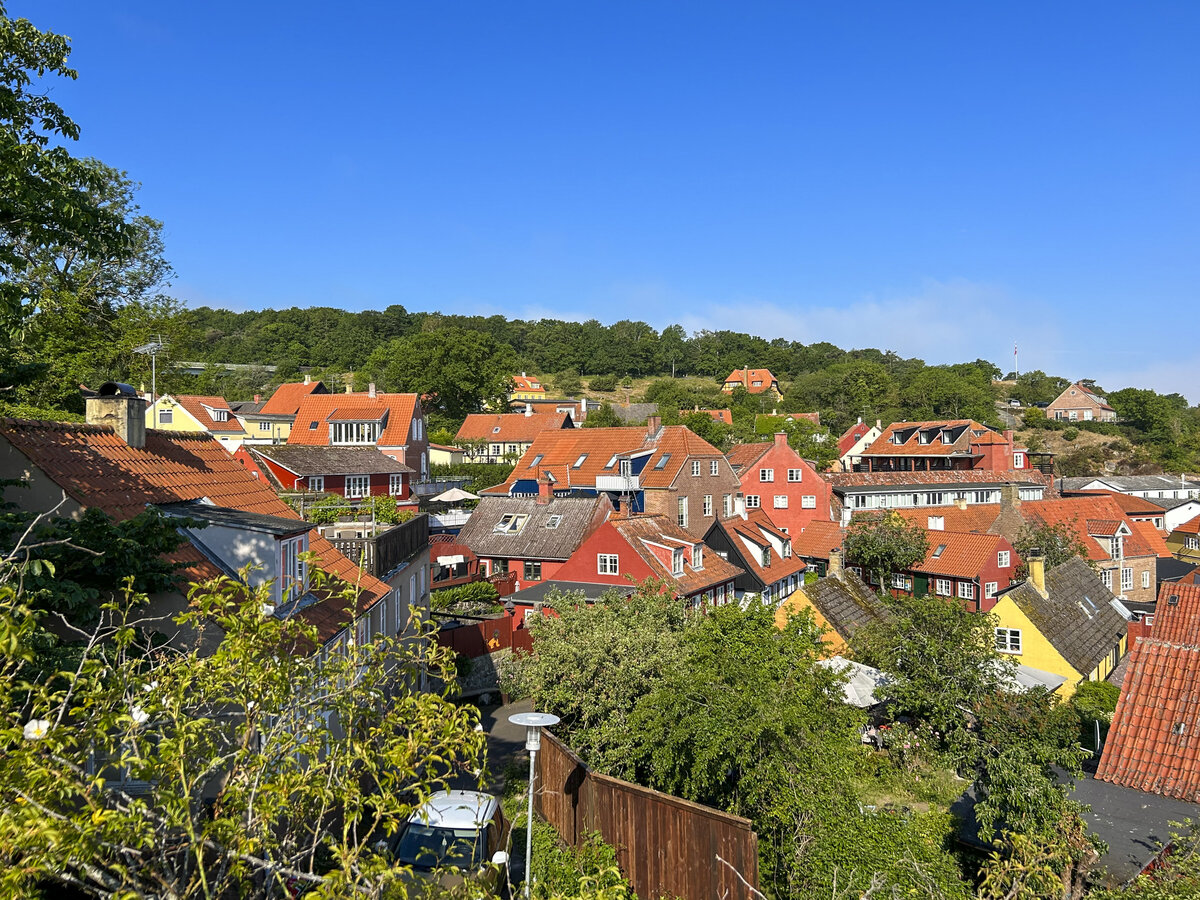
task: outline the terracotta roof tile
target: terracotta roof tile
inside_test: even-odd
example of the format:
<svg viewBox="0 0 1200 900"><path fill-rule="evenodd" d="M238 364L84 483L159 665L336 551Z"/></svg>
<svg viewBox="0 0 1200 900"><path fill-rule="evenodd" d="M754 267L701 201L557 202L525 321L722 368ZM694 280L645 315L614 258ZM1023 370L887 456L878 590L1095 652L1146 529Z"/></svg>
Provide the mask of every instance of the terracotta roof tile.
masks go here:
<svg viewBox="0 0 1200 900"><path fill-rule="evenodd" d="M1010 564L1014 567L1020 564L1019 556L1011 550L1011 545L1001 535L939 531L933 530L926 533L929 547L926 557L921 563L910 567L910 571L968 579L977 578L986 565L995 564L999 551L1011 552Z"/></svg>
<svg viewBox="0 0 1200 900"><path fill-rule="evenodd" d="M538 392L545 393L545 387L539 378L522 374L513 376L514 390L522 392Z"/></svg>
<svg viewBox="0 0 1200 900"><path fill-rule="evenodd" d="M207 498L220 507L299 520L299 515L264 484L254 478L209 434L148 430L144 449L132 448L107 427L4 418L0 420L0 434L81 505L101 509L116 520L126 520L143 511L149 505ZM318 555L323 570L345 582L361 584L360 610L371 607L390 591L389 585L361 571L314 530L309 532L310 549ZM211 564L202 563L190 554L181 559L192 572L213 574ZM321 632L322 641L334 636L337 629ZM322 614L317 605L310 608L314 616Z"/></svg>
<svg viewBox="0 0 1200 900"><path fill-rule="evenodd" d="M887 426L876 440L863 451L863 456L920 455L946 456L952 454L968 454L972 442L996 432L974 420L934 420L918 422L898 422ZM941 435L948 430L954 441L948 444L942 442ZM898 434L905 439L902 444L893 443L893 435ZM921 435L927 436L928 443L921 444ZM977 437L974 432L981 432Z"/></svg>
<svg viewBox="0 0 1200 900"><path fill-rule="evenodd" d="M279 385L270 398L264 403L259 412L265 414L295 415L298 411L302 400L309 395L329 393L322 381L286 383Z"/></svg>
<svg viewBox="0 0 1200 900"><path fill-rule="evenodd" d="M773 441L738 444L733 446L726 455L731 465L738 474L743 470L751 466L769 450L774 446Z"/></svg>
<svg viewBox="0 0 1200 900"><path fill-rule="evenodd" d="M215 396L183 395L173 395L173 399L204 427L213 433L244 433L244 429L223 397ZM224 410L227 414L227 421L219 421L212 416L209 410Z"/></svg>
<svg viewBox="0 0 1200 900"><path fill-rule="evenodd" d="M735 369L725 380L725 384L736 383L743 385L749 393L756 394L768 391L777 380L768 369L761 369L748 368L744 369ZM753 383L762 382L757 386Z"/></svg>
<svg viewBox="0 0 1200 900"><path fill-rule="evenodd" d="M1170 642L1200 645L1200 585L1192 583L1163 583L1160 587L1154 613L1150 637Z"/></svg>
<svg viewBox="0 0 1200 900"><path fill-rule="evenodd" d="M1036 471L1019 471L997 472L972 469L968 470L948 470L893 472L857 472L829 473L824 476L835 489L868 486L892 486L941 484L946 486L983 484L996 485L1012 483L1047 486L1049 478Z"/></svg>
<svg viewBox="0 0 1200 900"><path fill-rule="evenodd" d="M401 446L408 443L417 401L417 394L377 393L373 399L366 393L347 394L310 394L302 399L289 435L287 443L305 445L329 445L329 420L335 414L344 421L360 416L362 421L376 421L386 412L387 419L377 444L381 447Z"/></svg>
<svg viewBox="0 0 1200 900"><path fill-rule="evenodd" d="M499 443L509 442L530 443L538 433L550 430L563 429L571 418L568 413L548 412L536 412L529 415L518 413L490 414L469 414L456 434L455 440L460 442L481 439Z"/></svg>
<svg viewBox="0 0 1200 900"><path fill-rule="evenodd" d="M732 416L732 411L729 409L681 409L678 414L683 417L697 413L703 413L708 415L715 421L729 425L733 425Z"/></svg>
<svg viewBox="0 0 1200 900"><path fill-rule="evenodd" d="M716 522L717 527L721 528L738 551L749 570L765 587L804 570L808 566L794 551L790 557L782 558L777 555L771 542L764 532L783 544L789 542L791 537L776 526L763 509L748 511L746 519L736 516ZM762 566L761 550L772 548L771 565L767 567ZM736 536L744 537L760 549L759 554L748 552L745 546Z"/></svg>
<svg viewBox="0 0 1200 900"><path fill-rule="evenodd" d="M967 532L985 533L991 530L1001 511L1001 504L975 504L960 508L956 506L898 509L892 511L911 523L931 531L931 536L937 529L931 528L930 519L939 520L943 530L962 533Z"/></svg>
<svg viewBox="0 0 1200 900"><path fill-rule="evenodd" d="M837 522L819 520L815 520L808 523L799 534L791 535L794 554L812 559L829 560L831 550L841 548L844 542L845 530Z"/></svg>
<svg viewBox="0 0 1200 900"><path fill-rule="evenodd" d="M1135 646L1096 776L1100 780L1191 802L1200 802L1200 647L1152 638L1141 639Z"/></svg>
<svg viewBox="0 0 1200 900"><path fill-rule="evenodd" d="M678 586L679 594L686 596L731 581L743 572L741 568L726 561L696 538L686 532L667 517L660 515L638 515L630 517L616 517L609 519L610 523L661 580ZM684 556L684 571L682 575L674 575L669 567L646 545L646 541L671 547L686 545ZM699 543L703 549L701 569L693 569L690 547Z"/></svg>

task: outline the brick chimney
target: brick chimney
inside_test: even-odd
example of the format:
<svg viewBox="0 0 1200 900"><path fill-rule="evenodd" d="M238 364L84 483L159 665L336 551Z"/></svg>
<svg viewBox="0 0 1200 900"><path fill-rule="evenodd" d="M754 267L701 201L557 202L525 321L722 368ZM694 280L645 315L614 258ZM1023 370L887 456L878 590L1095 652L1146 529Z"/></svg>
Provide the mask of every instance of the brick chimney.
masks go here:
<svg viewBox="0 0 1200 900"><path fill-rule="evenodd" d="M256 393L253 397L253 402L256 404L261 403L261 394Z"/></svg>
<svg viewBox="0 0 1200 900"><path fill-rule="evenodd" d="M146 438L146 401L138 395L131 385L107 381L100 388L97 396L86 398L86 423L109 428L129 446L136 449L144 449Z"/></svg>
<svg viewBox="0 0 1200 900"><path fill-rule="evenodd" d="M376 383L370 382L368 386L368 395L371 399L375 399L377 395L376 387Z"/></svg>
<svg viewBox="0 0 1200 900"><path fill-rule="evenodd" d="M965 510L967 507L967 502L965 498L955 498L954 505L956 508Z"/></svg>
<svg viewBox="0 0 1200 900"><path fill-rule="evenodd" d="M542 473L538 479L538 493L536 503L539 505L545 505L549 503L553 497L553 483L548 473Z"/></svg>
<svg viewBox="0 0 1200 900"><path fill-rule="evenodd" d="M1021 506L1020 493L1020 485L1013 483L1002 484L1000 489L1001 503L1002 510L1013 509L1017 509Z"/></svg>
<svg viewBox="0 0 1200 900"><path fill-rule="evenodd" d="M840 576L842 569L842 552L841 548L831 548L826 575L835 577Z"/></svg>
<svg viewBox="0 0 1200 900"><path fill-rule="evenodd" d="M661 421L661 417L657 415L653 415L647 417L647 438L652 439L657 438L662 429Z"/></svg>
<svg viewBox="0 0 1200 900"><path fill-rule="evenodd" d="M774 435L774 445L777 447L787 447L788 441L788 435L784 432L776 432Z"/></svg>

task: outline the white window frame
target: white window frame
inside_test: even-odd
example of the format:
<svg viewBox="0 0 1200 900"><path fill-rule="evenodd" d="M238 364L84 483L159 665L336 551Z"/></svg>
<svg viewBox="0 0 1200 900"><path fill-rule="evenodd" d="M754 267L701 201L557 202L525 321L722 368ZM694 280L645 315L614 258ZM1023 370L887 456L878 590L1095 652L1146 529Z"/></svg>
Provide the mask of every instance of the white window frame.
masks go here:
<svg viewBox="0 0 1200 900"><path fill-rule="evenodd" d="M293 594L293 588L296 596L304 592L307 582L307 565L300 556L308 550L308 541L307 534L280 541L280 578L279 576L281 602L287 601Z"/></svg>
<svg viewBox="0 0 1200 900"><path fill-rule="evenodd" d="M308 476L306 481L309 492L324 492L325 488L324 484L325 480L324 476L318 476Z"/></svg>
<svg viewBox="0 0 1200 900"><path fill-rule="evenodd" d="M597 556L597 573L603 575L615 575L619 574L619 554L613 554L599 553Z"/></svg>
<svg viewBox="0 0 1200 900"><path fill-rule="evenodd" d="M975 586L973 582L967 581L958 581L957 594L960 599L975 600Z"/></svg>
<svg viewBox="0 0 1200 900"><path fill-rule="evenodd" d="M720 468L719 467L719 461L714 459L710 463L710 476L715 476L719 475Z"/></svg>
<svg viewBox="0 0 1200 900"><path fill-rule="evenodd" d="M998 592L998 582L986 582L984 589L984 598L989 599L995 597Z"/></svg>
<svg viewBox="0 0 1200 900"><path fill-rule="evenodd" d="M677 524L682 528L687 528L689 521L688 497L679 497L677 503Z"/></svg>
<svg viewBox="0 0 1200 900"><path fill-rule="evenodd" d="M774 468L761 468L759 471L759 479L760 483L774 483Z"/></svg>
<svg viewBox="0 0 1200 900"><path fill-rule="evenodd" d="M803 470L799 468L789 468L787 471L787 479L789 483L801 483L803 478Z"/></svg>
<svg viewBox="0 0 1200 900"><path fill-rule="evenodd" d="M699 477L701 474L701 460L693 460L691 464L691 473L692 477Z"/></svg>
<svg viewBox="0 0 1200 900"><path fill-rule="evenodd" d="M373 445L377 443L380 434L379 423L375 421L354 421L350 422L336 422L330 423L330 445Z"/></svg>
<svg viewBox="0 0 1200 900"><path fill-rule="evenodd" d="M671 570L673 576L682 576L684 573L684 552L682 548L675 548L672 552L672 566Z"/></svg>
<svg viewBox="0 0 1200 900"><path fill-rule="evenodd" d="M1144 570L1141 574L1141 584L1142 588L1150 588L1150 574L1148 570Z"/></svg>
<svg viewBox="0 0 1200 900"><path fill-rule="evenodd" d="M703 513L704 517L713 517L713 495L704 495L703 500Z"/></svg>
<svg viewBox="0 0 1200 900"><path fill-rule="evenodd" d="M347 475L345 478L345 497L348 499L358 499L370 496L370 475Z"/></svg>
<svg viewBox="0 0 1200 900"><path fill-rule="evenodd" d="M173 408L161 408L158 412L158 424L173 424Z"/></svg>
<svg viewBox="0 0 1200 900"><path fill-rule="evenodd" d="M1200 536L1185 536L1185 548L1189 550L1195 550L1200 549Z"/></svg>
<svg viewBox="0 0 1200 900"><path fill-rule="evenodd" d="M1100 577L1103 584L1111 592L1113 583L1112 576L1113 569L1110 568L1101 570Z"/></svg>
<svg viewBox="0 0 1200 900"><path fill-rule="evenodd" d="M730 494L722 494L722 515L725 517L729 517L732 513L732 498Z"/></svg>
<svg viewBox="0 0 1200 900"><path fill-rule="evenodd" d="M746 509L755 509L760 508L761 504L759 495L750 494L745 496L745 505Z"/></svg>
<svg viewBox="0 0 1200 900"><path fill-rule="evenodd" d="M788 509L788 496L786 495L774 495L773 508L778 509Z"/></svg>
<svg viewBox="0 0 1200 900"><path fill-rule="evenodd" d="M404 474L394 473L389 476L389 496L396 496L403 493L404 485Z"/></svg>
<svg viewBox="0 0 1200 900"><path fill-rule="evenodd" d="M1010 551L999 551L997 555L997 564L998 568L1009 568L1011 562Z"/></svg>
<svg viewBox="0 0 1200 900"><path fill-rule="evenodd" d="M1019 469L1024 468L1025 462L1025 454L1022 452L1014 452L1013 457L1014 468Z"/></svg>
<svg viewBox="0 0 1200 900"><path fill-rule="evenodd" d="M1121 590L1123 591L1132 590L1134 581L1133 578L1133 571L1132 567L1121 567Z"/></svg>
<svg viewBox="0 0 1200 900"><path fill-rule="evenodd" d="M1021 629L995 628L994 632L995 646L996 652L1015 655L1022 655L1022 636Z"/></svg>
<svg viewBox="0 0 1200 900"><path fill-rule="evenodd" d="M802 495L801 509L816 509L816 495Z"/></svg>
<svg viewBox="0 0 1200 900"><path fill-rule="evenodd" d="M935 594L939 596L952 596L953 592L953 585L951 579L935 578Z"/></svg>
<svg viewBox="0 0 1200 900"><path fill-rule="evenodd" d="M901 573L893 573L891 581L893 589L906 590L912 590L911 580L908 576Z"/></svg>
<svg viewBox="0 0 1200 900"><path fill-rule="evenodd" d="M703 568L703 544L697 543L692 546L691 562L692 568L698 570Z"/></svg>

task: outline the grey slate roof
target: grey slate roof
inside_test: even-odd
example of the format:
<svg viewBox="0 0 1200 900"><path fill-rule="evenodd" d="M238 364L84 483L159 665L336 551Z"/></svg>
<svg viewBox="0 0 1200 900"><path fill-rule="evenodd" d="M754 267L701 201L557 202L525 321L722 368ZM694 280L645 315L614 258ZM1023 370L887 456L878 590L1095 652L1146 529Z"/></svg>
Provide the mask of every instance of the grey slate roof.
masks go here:
<svg viewBox="0 0 1200 900"><path fill-rule="evenodd" d="M276 462L299 476L316 475L357 475L413 473L413 469L372 447L345 447L290 445L266 445L260 446L246 445L252 453Z"/></svg>
<svg viewBox="0 0 1200 900"><path fill-rule="evenodd" d="M1118 492L1193 489L1200 489L1200 483L1189 481L1182 483L1180 477L1165 475L1120 476L1096 475L1081 477L1065 477L1060 480L1064 490L1078 490L1090 483L1098 481L1105 483Z"/></svg>
<svg viewBox="0 0 1200 900"><path fill-rule="evenodd" d="M187 501L163 504L159 507L167 516L184 517L200 521L213 526L232 528L270 534L281 537L307 533L312 526L304 520L280 517L215 506L202 501Z"/></svg>
<svg viewBox="0 0 1200 900"><path fill-rule="evenodd" d="M889 613L882 601L855 573L843 568L837 575L830 575L802 588L804 593L839 636L846 640L850 639L858 629L870 623L884 621L889 618Z"/></svg>
<svg viewBox="0 0 1200 900"><path fill-rule="evenodd" d="M1161 508L1166 511L1191 503L1198 502L1195 498L1152 498L1148 497L1143 499L1148 503Z"/></svg>
<svg viewBox="0 0 1200 900"><path fill-rule="evenodd" d="M1041 596L1031 582L1027 581L1002 591L999 596L1010 597L1044 637L1075 670L1086 676L1113 650L1127 630L1127 618L1123 606L1083 559L1073 558L1046 572L1047 599Z"/></svg>
<svg viewBox="0 0 1200 900"><path fill-rule="evenodd" d="M484 496L459 534L458 540L478 556L541 560L567 560L589 533L589 526L598 515L603 519L603 509L612 507L606 497L555 497L540 505L534 497ZM497 533L495 529L504 515L525 515L529 517L517 533ZM561 517L556 527L547 527L552 515Z"/></svg>
<svg viewBox="0 0 1200 900"><path fill-rule="evenodd" d="M632 584L623 586L614 585L550 580L537 583L503 598L505 602L510 600L518 604L532 604L538 602L544 602L552 592L581 598L585 601L597 601L610 592L614 592L621 597L628 597L637 589Z"/></svg>

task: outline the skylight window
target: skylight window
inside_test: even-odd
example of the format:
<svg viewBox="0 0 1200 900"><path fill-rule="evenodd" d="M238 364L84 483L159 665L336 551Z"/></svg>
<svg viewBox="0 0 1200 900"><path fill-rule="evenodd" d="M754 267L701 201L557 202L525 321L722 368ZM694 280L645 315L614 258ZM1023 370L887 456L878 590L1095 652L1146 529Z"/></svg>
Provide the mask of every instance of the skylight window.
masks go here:
<svg viewBox="0 0 1200 900"><path fill-rule="evenodd" d="M504 514L493 530L494 533L505 534L518 534L524 526L528 518L528 514Z"/></svg>
<svg viewBox="0 0 1200 900"><path fill-rule="evenodd" d="M582 453L573 464L573 468L577 468L581 467L588 457L588 453Z"/></svg>
<svg viewBox="0 0 1200 900"><path fill-rule="evenodd" d="M933 558L936 559L940 557L946 549L948 545L942 544L938 545L938 546L933 554Z"/></svg>
<svg viewBox="0 0 1200 900"><path fill-rule="evenodd" d="M618 454L613 454L603 468L608 469L612 467L618 458Z"/></svg>
<svg viewBox="0 0 1200 900"><path fill-rule="evenodd" d="M501 432L501 427L496 425L493 429L493 434L497 434Z"/></svg>
<svg viewBox="0 0 1200 900"><path fill-rule="evenodd" d="M671 453L664 453L657 462L654 467L657 470L661 470L665 468L671 457Z"/></svg>
<svg viewBox="0 0 1200 900"><path fill-rule="evenodd" d="M545 524L545 528L550 529L555 529L559 527L563 516L558 514L554 514L549 516Z"/></svg>
<svg viewBox="0 0 1200 900"><path fill-rule="evenodd" d="M533 459L529 465L529 468L532 468L538 465L543 458L543 454L538 453Z"/></svg>

